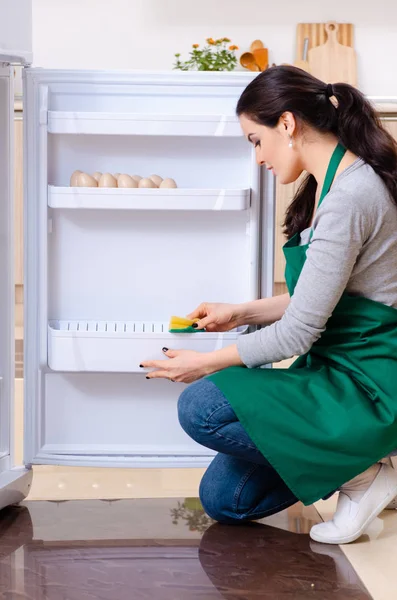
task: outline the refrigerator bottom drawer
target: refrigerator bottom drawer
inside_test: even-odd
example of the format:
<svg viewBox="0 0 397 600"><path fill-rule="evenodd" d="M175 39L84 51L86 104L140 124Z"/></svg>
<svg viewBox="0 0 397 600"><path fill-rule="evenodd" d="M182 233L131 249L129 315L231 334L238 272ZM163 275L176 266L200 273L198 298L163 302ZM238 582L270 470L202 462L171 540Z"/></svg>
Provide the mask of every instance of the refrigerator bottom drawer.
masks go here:
<svg viewBox="0 0 397 600"><path fill-rule="evenodd" d="M160 322L126 322L50 321L48 328L48 365L53 371L74 372L107 372L146 373L139 365L144 360L164 360L163 348L195 350L201 352L210 352L235 343L238 337L248 330L247 326L225 333L214 333L172 334L168 332L168 323Z"/></svg>

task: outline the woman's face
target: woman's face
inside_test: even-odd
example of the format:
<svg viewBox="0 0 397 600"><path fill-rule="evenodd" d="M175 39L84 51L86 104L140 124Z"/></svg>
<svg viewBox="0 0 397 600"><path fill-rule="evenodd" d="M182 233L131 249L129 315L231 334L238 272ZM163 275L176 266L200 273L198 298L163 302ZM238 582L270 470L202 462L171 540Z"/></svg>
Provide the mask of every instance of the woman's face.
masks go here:
<svg viewBox="0 0 397 600"><path fill-rule="evenodd" d="M295 121L291 113L285 113L280 119L278 125L274 128L267 127L256 123L243 114L239 119L244 134L247 138L255 147L256 157L257 163L264 166L275 174L283 185L296 181L304 169L301 163L297 146L297 140L293 138L296 131ZM290 140L290 135L292 139L292 147L289 146Z"/></svg>

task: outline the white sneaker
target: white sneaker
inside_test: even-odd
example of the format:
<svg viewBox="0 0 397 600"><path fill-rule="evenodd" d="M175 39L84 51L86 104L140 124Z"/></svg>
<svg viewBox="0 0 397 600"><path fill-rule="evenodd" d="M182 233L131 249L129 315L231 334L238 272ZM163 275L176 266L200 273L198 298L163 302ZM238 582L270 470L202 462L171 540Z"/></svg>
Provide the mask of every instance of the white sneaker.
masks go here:
<svg viewBox="0 0 397 600"><path fill-rule="evenodd" d="M397 508L397 497L395 497L386 507L387 510L396 510Z"/></svg>
<svg viewBox="0 0 397 600"><path fill-rule="evenodd" d="M370 524L397 495L397 472L387 464L382 463L376 476L359 501L354 501L343 491L344 485L340 490L336 511L332 520L315 525L311 528L310 537L316 541L331 544L344 544L352 542L359 538Z"/></svg>
<svg viewBox="0 0 397 600"><path fill-rule="evenodd" d="M396 470L396 461L394 456L393 455L394 463L391 457L386 457L380 461L380 462L388 464L388 465ZM396 497L384 508L387 510L396 510L397 508L397 497Z"/></svg>

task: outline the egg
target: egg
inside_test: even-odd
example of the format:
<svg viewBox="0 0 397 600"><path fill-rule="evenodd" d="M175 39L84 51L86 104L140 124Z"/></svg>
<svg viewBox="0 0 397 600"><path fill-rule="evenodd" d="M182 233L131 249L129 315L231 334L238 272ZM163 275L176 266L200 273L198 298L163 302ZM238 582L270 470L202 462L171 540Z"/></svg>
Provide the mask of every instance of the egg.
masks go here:
<svg viewBox="0 0 397 600"><path fill-rule="evenodd" d="M158 175L150 175L149 179L150 179L155 183L158 188L164 179Z"/></svg>
<svg viewBox="0 0 397 600"><path fill-rule="evenodd" d="M120 173L116 173L113 175L116 180L117 180L120 175Z"/></svg>
<svg viewBox="0 0 397 600"><path fill-rule="evenodd" d="M104 173L101 177L98 184L99 187L110 188L116 188L117 186L117 181L113 176L112 174L108 173Z"/></svg>
<svg viewBox="0 0 397 600"><path fill-rule="evenodd" d="M92 176L98 183L100 179L102 175L102 173L100 172L96 172L95 173L94 172Z"/></svg>
<svg viewBox="0 0 397 600"><path fill-rule="evenodd" d="M142 178L141 176L137 175L132 175L131 177L136 181L137 181L138 184L139 182Z"/></svg>
<svg viewBox="0 0 397 600"><path fill-rule="evenodd" d="M78 176L83 172L79 170L75 170L71 176L70 181L70 186L74 187L78 186Z"/></svg>
<svg viewBox="0 0 397 600"><path fill-rule="evenodd" d="M158 187L156 185L151 179L147 178L142 178L139 182L138 187L141 188L154 188Z"/></svg>
<svg viewBox="0 0 397 600"><path fill-rule="evenodd" d="M98 186L98 182L90 175L86 173L80 173L78 177L77 184L77 186L82 187L96 187Z"/></svg>
<svg viewBox="0 0 397 600"><path fill-rule="evenodd" d="M120 174L117 181L119 189L120 188L138 188L138 182L135 181L130 175L126 174Z"/></svg>
<svg viewBox="0 0 397 600"><path fill-rule="evenodd" d="M167 178L162 181L160 185L160 188L177 188L177 185L175 181L171 178Z"/></svg>

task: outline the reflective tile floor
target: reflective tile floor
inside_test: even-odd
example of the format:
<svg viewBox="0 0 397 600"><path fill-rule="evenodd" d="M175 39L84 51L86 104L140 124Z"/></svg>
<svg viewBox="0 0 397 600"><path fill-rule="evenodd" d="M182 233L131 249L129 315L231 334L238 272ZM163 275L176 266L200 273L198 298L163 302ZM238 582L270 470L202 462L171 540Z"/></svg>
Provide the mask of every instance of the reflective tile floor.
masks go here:
<svg viewBox="0 0 397 600"><path fill-rule="evenodd" d="M175 499L162 499L105 501L27 502L0 512L0 598L6 600L183 600L199 599L330 600L366 599L371 598L351 565L339 547L326 546L312 542L307 534L311 525L321 520L315 508L298 505L259 523L234 527L215 524L206 516L196 498Z"/></svg>

